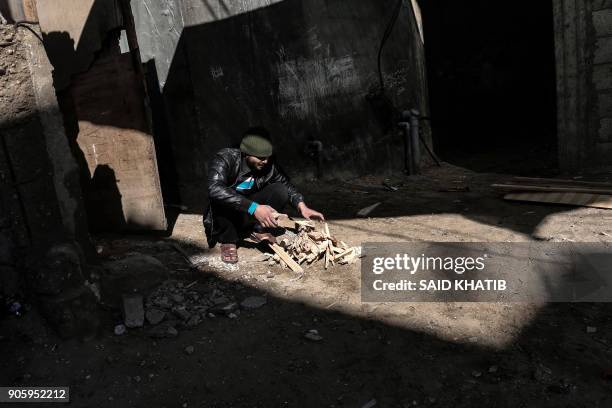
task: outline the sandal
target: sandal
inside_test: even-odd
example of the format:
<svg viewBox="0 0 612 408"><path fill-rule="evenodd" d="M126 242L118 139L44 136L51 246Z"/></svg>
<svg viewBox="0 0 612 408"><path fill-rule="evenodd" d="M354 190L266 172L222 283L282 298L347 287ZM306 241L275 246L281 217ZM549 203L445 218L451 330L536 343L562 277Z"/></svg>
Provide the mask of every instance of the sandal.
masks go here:
<svg viewBox="0 0 612 408"><path fill-rule="evenodd" d="M263 241L267 241L272 244L278 243L277 242L276 238L273 234L266 232L252 232L250 236L250 238L256 242L256 243L260 243Z"/></svg>
<svg viewBox="0 0 612 408"><path fill-rule="evenodd" d="M222 254L221 258L223 262L231 264L236 264L238 261L238 257L236 244L230 243L226 243L228 244L221 244L221 254Z"/></svg>

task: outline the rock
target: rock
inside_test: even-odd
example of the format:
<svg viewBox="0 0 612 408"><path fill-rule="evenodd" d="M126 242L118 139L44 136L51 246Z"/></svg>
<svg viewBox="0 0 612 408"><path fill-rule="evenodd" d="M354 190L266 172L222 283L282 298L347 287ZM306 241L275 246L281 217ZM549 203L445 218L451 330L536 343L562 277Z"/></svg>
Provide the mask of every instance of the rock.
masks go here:
<svg viewBox="0 0 612 408"><path fill-rule="evenodd" d="M68 243L62 243L50 247L42 258L34 262L30 276L31 285L35 292L42 295L59 295L67 289L77 289L81 287L84 281L82 269L82 261L80 249L76 244Z"/></svg>
<svg viewBox="0 0 612 408"><path fill-rule="evenodd" d="M183 303L185 300L184 296L183 296L179 294L173 294L172 297L172 301L176 303Z"/></svg>
<svg viewBox="0 0 612 408"><path fill-rule="evenodd" d="M267 303L267 299L265 297L257 296L253 296L245 299L239 304L242 308L247 310L251 310L259 308L263 306Z"/></svg>
<svg viewBox="0 0 612 408"><path fill-rule="evenodd" d="M164 319L166 315L167 314L163 311L155 308L150 308L152 309L147 310L145 315L147 320L149 324L154 325L161 323Z"/></svg>
<svg viewBox="0 0 612 408"><path fill-rule="evenodd" d="M219 297L215 297L210 299L212 303L216 306L218 305L222 305L230 302L229 299L223 296Z"/></svg>
<svg viewBox="0 0 612 408"><path fill-rule="evenodd" d="M171 307L172 305L168 297L164 296L157 298L152 302L157 306L166 309L172 308Z"/></svg>
<svg viewBox="0 0 612 408"><path fill-rule="evenodd" d="M178 336L178 332L170 323L166 322L158 325L151 328L147 331L147 335L152 338L170 338Z"/></svg>
<svg viewBox="0 0 612 408"><path fill-rule="evenodd" d="M377 401L376 399L372 399L362 406L362 408L372 408L376 406L377 405Z"/></svg>
<svg viewBox="0 0 612 408"><path fill-rule="evenodd" d="M187 321L191 318L192 314L187 311L184 307L178 307L180 308L175 308L172 310L173 314L183 321Z"/></svg>
<svg viewBox="0 0 612 408"><path fill-rule="evenodd" d="M535 369L533 375L534 379L539 382L545 384L550 384L552 381L552 370L548 368L541 364L539 364Z"/></svg>
<svg viewBox="0 0 612 408"><path fill-rule="evenodd" d="M475 378L480 378L482 376L482 372L478 371L479 370L475 370L473 371L472 371L471 375Z"/></svg>
<svg viewBox="0 0 612 408"><path fill-rule="evenodd" d="M239 318L237 317L239 316L234 313L229 313L228 316L228 318L233 319Z"/></svg>
<svg viewBox="0 0 612 408"><path fill-rule="evenodd" d="M496 373L498 370L498 366L494 365L490 367L489 366L488 372L491 373Z"/></svg>
<svg viewBox="0 0 612 408"><path fill-rule="evenodd" d="M188 346L184 350L186 354L191 355L193 354L195 350L194 346L190 346L192 345Z"/></svg>
<svg viewBox="0 0 612 408"><path fill-rule="evenodd" d="M143 296L136 294L132 295L123 295L122 300L122 307L125 325L129 328L133 328L142 327L144 323L145 316L143 302Z"/></svg>
<svg viewBox="0 0 612 408"><path fill-rule="evenodd" d="M312 329L308 331L304 336L306 339L317 342L323 340L323 337L319 335L318 331L314 329Z"/></svg>
<svg viewBox="0 0 612 408"><path fill-rule="evenodd" d="M117 325L116 325L114 329L114 334L118 336L120 336L126 333L127 330L125 325L121 324Z"/></svg>
<svg viewBox="0 0 612 408"><path fill-rule="evenodd" d="M123 259L104 263L100 278L102 301L107 304L114 306L120 305L121 301L120 293L139 293L145 296L162 283L167 277L169 273L167 269L160 261L153 257L147 255L137 254L133 254Z"/></svg>
<svg viewBox="0 0 612 408"><path fill-rule="evenodd" d="M597 332L597 328L592 326L587 326L586 328L586 332L590 334L596 333Z"/></svg>
<svg viewBox="0 0 612 408"><path fill-rule="evenodd" d="M71 289L63 291L60 295L54 296L39 296L39 309L42 315L63 339L76 337L83 339L89 339L96 335L99 327L99 313L97 300L93 293L83 285L77 289Z"/></svg>
<svg viewBox="0 0 612 408"><path fill-rule="evenodd" d="M211 313L216 313L228 315L230 313L234 312L238 307L237 303L233 302L217 305L210 309Z"/></svg>
<svg viewBox="0 0 612 408"><path fill-rule="evenodd" d="M0 76L4 76L6 74L6 70L5 69L0 67Z"/></svg>
<svg viewBox="0 0 612 408"><path fill-rule="evenodd" d="M193 314L189 319L186 324L190 327L194 327L198 325L202 320L199 314Z"/></svg>

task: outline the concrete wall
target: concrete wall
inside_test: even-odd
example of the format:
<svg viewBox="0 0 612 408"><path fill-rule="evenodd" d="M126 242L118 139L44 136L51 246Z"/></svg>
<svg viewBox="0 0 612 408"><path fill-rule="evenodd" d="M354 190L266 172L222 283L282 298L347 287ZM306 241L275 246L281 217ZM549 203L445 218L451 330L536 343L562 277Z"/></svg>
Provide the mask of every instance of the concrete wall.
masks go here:
<svg viewBox="0 0 612 408"><path fill-rule="evenodd" d="M395 5L396 0L327 0L265 0L235 1L167 0L159 2L146 1L132 3L143 63L148 63L149 73L157 77L164 103L162 111L169 118L168 141L172 149L182 201L188 204L202 205L204 200L206 163L216 149L237 144L243 131L250 125L262 125L268 127L278 148L280 162L290 174L311 175L315 167L303 151L309 139L322 140L325 152L324 175L340 177L367 171L390 171L402 169L401 140L391 129L390 115L380 103L369 103L365 96L378 85L377 54L380 42ZM383 52L383 69L388 96L398 109L416 108L427 113L427 97L422 40L411 2L405 0L396 24Z"/></svg>
<svg viewBox="0 0 612 408"><path fill-rule="evenodd" d="M561 166L569 170L589 167L612 166L612 0L554 0L558 90L559 130L559 153Z"/></svg>

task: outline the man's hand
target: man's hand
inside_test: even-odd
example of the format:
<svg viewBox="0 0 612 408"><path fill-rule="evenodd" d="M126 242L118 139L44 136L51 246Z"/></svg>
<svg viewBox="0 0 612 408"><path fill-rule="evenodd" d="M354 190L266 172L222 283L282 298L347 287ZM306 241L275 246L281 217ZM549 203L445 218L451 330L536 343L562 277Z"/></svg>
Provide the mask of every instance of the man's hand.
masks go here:
<svg viewBox="0 0 612 408"><path fill-rule="evenodd" d="M300 202L298 206L298 209L303 217L309 220L316 219L314 220L325 221L323 214L307 207L305 203L304 202Z"/></svg>
<svg viewBox="0 0 612 408"><path fill-rule="evenodd" d="M276 212L272 207L265 205L258 205L253 214L258 221L263 226L267 228L274 228L278 226L275 216Z"/></svg>

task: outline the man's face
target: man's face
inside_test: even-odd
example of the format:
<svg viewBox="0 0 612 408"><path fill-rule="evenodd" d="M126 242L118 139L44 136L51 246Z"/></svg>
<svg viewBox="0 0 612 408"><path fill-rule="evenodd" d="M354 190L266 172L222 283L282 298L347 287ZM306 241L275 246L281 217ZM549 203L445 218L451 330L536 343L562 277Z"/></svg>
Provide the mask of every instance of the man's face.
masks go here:
<svg viewBox="0 0 612 408"><path fill-rule="evenodd" d="M259 171L263 170L269 162L270 161L270 157L259 157L247 155L246 157L246 161L249 167L254 170Z"/></svg>

